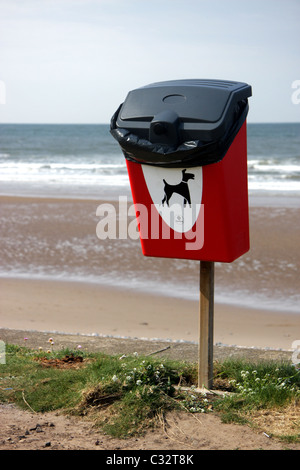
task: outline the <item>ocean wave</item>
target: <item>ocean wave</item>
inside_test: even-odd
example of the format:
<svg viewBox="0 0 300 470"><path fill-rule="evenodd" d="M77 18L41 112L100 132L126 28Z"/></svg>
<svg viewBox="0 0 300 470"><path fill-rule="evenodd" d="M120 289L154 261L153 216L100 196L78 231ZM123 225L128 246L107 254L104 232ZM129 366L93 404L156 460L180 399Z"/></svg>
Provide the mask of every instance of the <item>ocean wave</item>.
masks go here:
<svg viewBox="0 0 300 470"><path fill-rule="evenodd" d="M296 181L284 180L280 181L276 180L266 181L265 180L261 181L253 180L249 179L248 184L248 189L251 191L259 190L260 191L291 192L300 192L300 181Z"/></svg>
<svg viewBox="0 0 300 470"><path fill-rule="evenodd" d="M52 188L56 189L60 184L61 190L85 186L90 187L100 185L107 188L115 186L117 191L119 187L129 186L125 159L117 143L110 137L108 125L77 126L69 125L25 125L2 125L3 131L0 136L0 180L3 184L12 186L22 183L26 193L31 186ZM276 191L280 193L285 192L300 191L300 156L299 151L300 145L299 132L300 128L298 124L272 125L257 124L248 126L248 186L251 191Z"/></svg>
<svg viewBox="0 0 300 470"><path fill-rule="evenodd" d="M75 163L77 162L71 163L67 162L59 163L29 162L31 161L19 162L14 162L4 162L0 163L0 168L5 171L14 170L23 171L45 169L62 170L60 169L73 171L74 170L86 170L88 171L96 169L123 169L126 167L125 163Z"/></svg>
<svg viewBox="0 0 300 470"><path fill-rule="evenodd" d="M258 172L272 173L276 173L281 174L282 172L284 173L288 173L298 175L300 174L300 165L294 164L288 164L278 163L276 164L273 162L268 163L260 161L249 161L248 166L248 171L256 170Z"/></svg>

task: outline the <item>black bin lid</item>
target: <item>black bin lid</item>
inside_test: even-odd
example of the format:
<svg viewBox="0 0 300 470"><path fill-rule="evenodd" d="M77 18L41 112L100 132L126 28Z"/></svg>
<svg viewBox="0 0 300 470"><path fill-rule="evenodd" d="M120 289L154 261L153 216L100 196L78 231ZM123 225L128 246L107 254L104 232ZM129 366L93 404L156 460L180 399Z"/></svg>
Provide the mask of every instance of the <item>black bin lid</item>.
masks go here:
<svg viewBox="0 0 300 470"><path fill-rule="evenodd" d="M251 87L247 83L219 80L190 79L154 83L129 92L124 102L119 108L113 117L111 123L111 133L118 141L127 159L142 163L165 166L193 166L213 163L221 160L224 156L245 119L248 112L248 97L252 95Z"/></svg>

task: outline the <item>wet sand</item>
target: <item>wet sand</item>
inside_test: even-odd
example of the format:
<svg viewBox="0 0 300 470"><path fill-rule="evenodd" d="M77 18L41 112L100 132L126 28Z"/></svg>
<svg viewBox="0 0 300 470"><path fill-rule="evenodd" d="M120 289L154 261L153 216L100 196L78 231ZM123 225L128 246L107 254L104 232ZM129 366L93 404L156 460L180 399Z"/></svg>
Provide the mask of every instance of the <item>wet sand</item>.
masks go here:
<svg viewBox="0 0 300 470"><path fill-rule="evenodd" d="M199 315L197 302L111 288L94 284L59 281L50 281L1 279L1 328L55 332L107 335L153 339L181 340L198 342L198 323ZM291 349L293 341L300 338L300 323L298 315L232 306L215 304L214 343L252 347L283 349Z"/></svg>
<svg viewBox="0 0 300 470"><path fill-rule="evenodd" d="M0 279L0 328L6 328L55 332L108 335L126 337L155 338L198 342L198 292L199 262L146 258L142 256L139 240L99 240L96 235L96 210L101 201L45 199L1 197L1 269L4 274ZM291 349L293 341L300 339L300 319L295 300L299 294L299 208L255 207L250 210L251 251L230 265L216 263L214 342L218 343L251 347ZM218 291L227 294L227 302L231 294L235 304L218 302ZM235 296L237 291L242 299L244 291L248 301L240 307ZM270 300L269 309L264 309L261 300L265 296ZM174 292L174 275L178 283L178 292ZM288 307L294 305L293 311Z"/></svg>

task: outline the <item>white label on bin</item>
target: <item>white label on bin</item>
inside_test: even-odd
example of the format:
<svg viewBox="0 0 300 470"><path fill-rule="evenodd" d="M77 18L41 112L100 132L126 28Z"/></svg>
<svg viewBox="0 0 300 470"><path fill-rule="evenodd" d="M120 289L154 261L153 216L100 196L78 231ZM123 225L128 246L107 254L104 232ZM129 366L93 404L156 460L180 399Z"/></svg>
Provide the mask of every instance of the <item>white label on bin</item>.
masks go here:
<svg viewBox="0 0 300 470"><path fill-rule="evenodd" d="M175 231L180 233L184 233L192 229L198 217L201 205L202 195L202 167L188 168L165 168L148 165L142 165L143 172L149 193L155 206L165 223Z"/></svg>

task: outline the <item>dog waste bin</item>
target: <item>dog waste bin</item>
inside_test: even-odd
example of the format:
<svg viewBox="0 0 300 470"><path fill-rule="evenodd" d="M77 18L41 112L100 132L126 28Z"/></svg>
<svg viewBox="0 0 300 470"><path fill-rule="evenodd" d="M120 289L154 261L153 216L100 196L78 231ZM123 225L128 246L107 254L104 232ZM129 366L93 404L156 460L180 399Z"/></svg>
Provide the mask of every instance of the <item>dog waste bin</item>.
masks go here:
<svg viewBox="0 0 300 470"><path fill-rule="evenodd" d="M246 119L248 111L248 99L251 95L251 88L247 83L219 80L180 80L155 83L130 91L112 118L110 131L119 144L125 156L133 199L135 206L143 254L148 256L191 259L209 261L231 262L249 250Z"/></svg>

